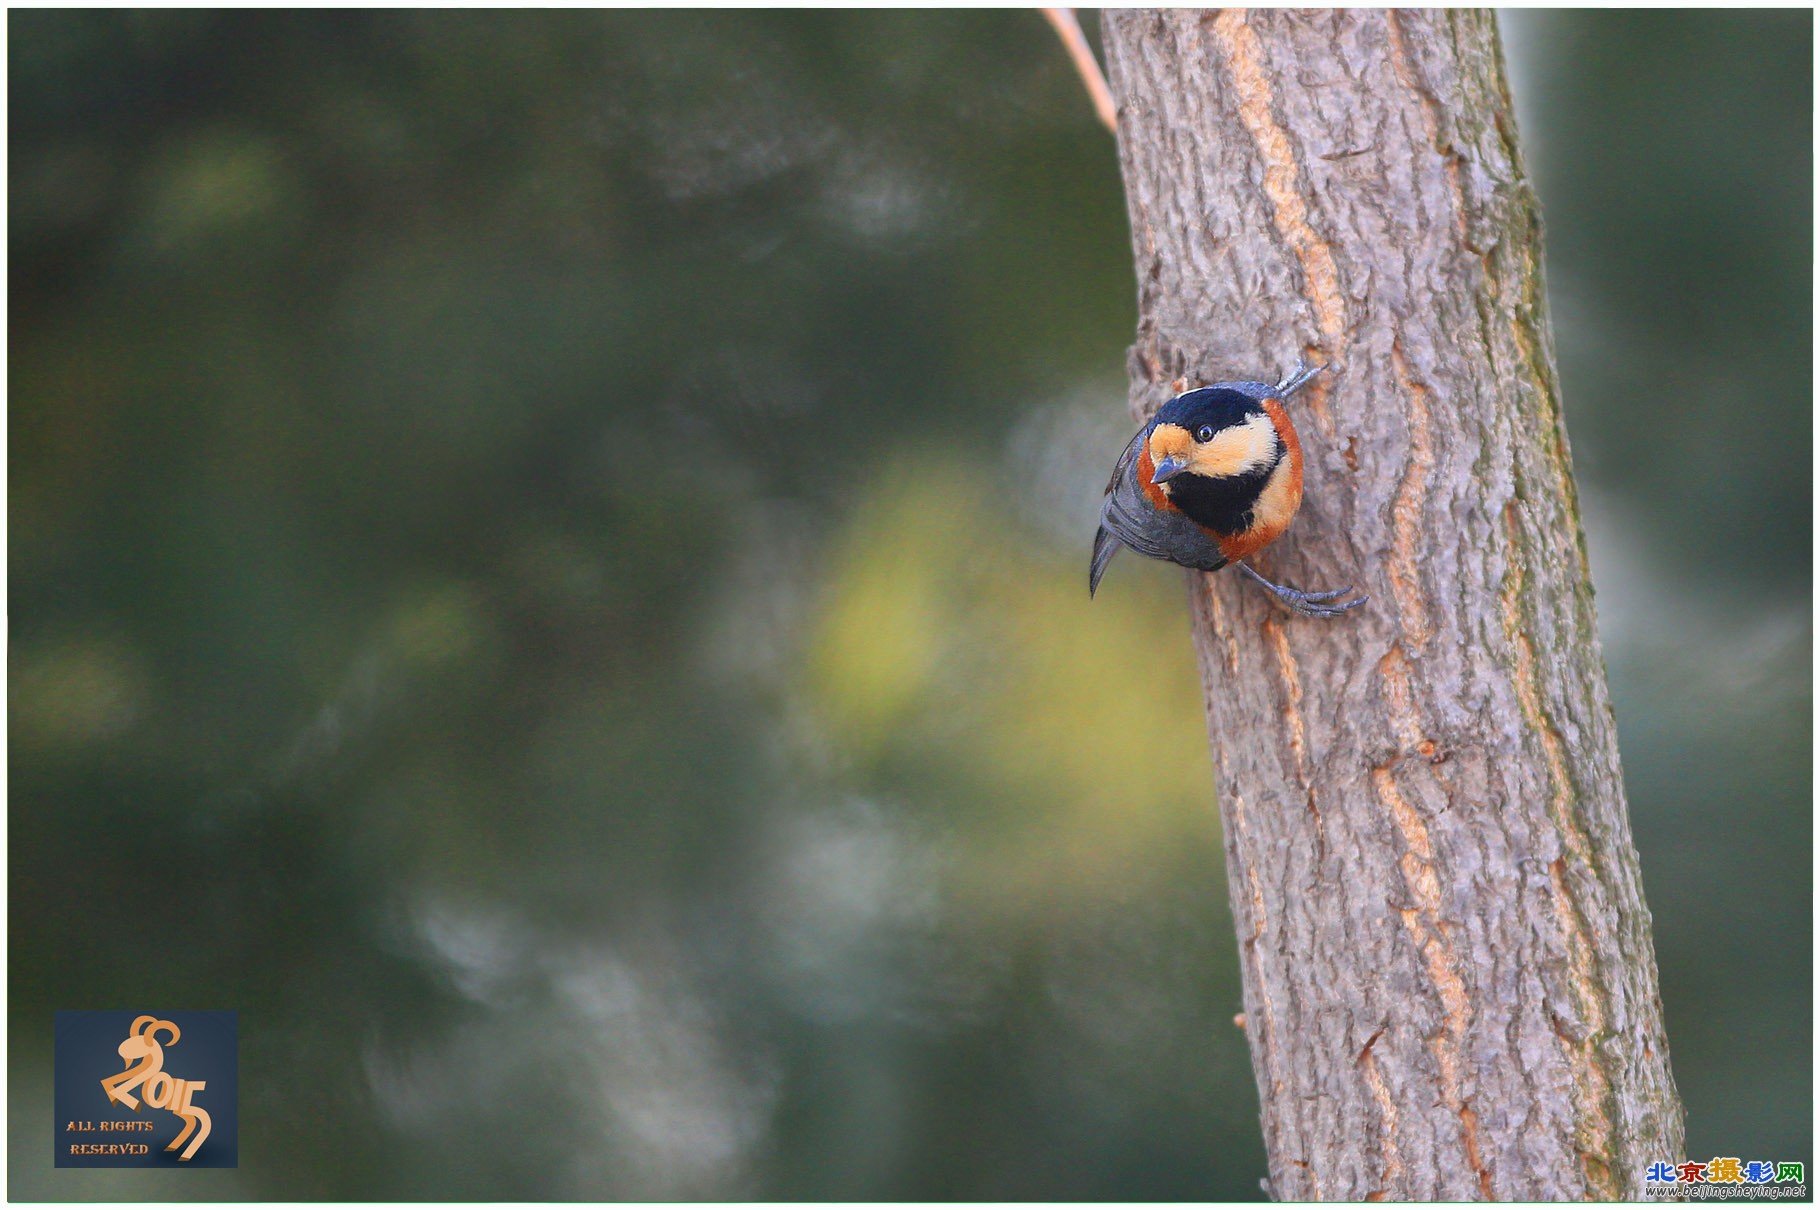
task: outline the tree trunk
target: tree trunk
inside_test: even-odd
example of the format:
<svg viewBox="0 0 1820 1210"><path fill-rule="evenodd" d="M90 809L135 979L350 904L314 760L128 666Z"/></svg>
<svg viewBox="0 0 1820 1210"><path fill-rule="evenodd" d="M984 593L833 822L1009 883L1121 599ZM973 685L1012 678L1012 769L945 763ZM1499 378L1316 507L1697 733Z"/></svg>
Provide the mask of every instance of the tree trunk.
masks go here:
<svg viewBox="0 0 1820 1210"><path fill-rule="evenodd" d="M1649 1162L1682 1159L1682 1114L1669 1069L1650 928L1626 807L1544 302L1539 209L1519 156L1495 23L1485 11L1107 11L1104 26L1139 282L1140 321L1131 359L1133 411L1146 416L1178 389L1222 379L1276 379L1301 352L1335 367L1292 402L1307 458L1307 499L1291 532L1259 560L1271 578L1309 589L1359 584L1373 601L1335 621L1290 616L1241 576L1190 573L1193 618L1217 774L1249 1035L1274 1195L1286 1199L1638 1198Z"/></svg>

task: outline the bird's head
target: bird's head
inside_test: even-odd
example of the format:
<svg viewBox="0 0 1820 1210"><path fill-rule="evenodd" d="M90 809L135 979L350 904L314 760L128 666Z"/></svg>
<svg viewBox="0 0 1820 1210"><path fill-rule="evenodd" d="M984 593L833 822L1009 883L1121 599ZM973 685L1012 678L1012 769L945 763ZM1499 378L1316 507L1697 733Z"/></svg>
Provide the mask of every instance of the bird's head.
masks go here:
<svg viewBox="0 0 1820 1210"><path fill-rule="evenodd" d="M1195 475L1205 480L1235 479L1274 465L1280 450L1276 428L1259 399L1229 386L1210 386L1179 395L1159 410L1148 438L1148 450L1153 468L1152 481L1172 496L1181 476Z"/></svg>

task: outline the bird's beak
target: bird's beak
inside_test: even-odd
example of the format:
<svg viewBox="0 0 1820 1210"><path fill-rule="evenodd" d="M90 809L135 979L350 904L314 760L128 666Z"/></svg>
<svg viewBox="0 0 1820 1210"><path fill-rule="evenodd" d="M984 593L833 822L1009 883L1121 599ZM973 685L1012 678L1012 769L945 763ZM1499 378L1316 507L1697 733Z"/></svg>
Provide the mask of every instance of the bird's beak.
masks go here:
<svg viewBox="0 0 1820 1210"><path fill-rule="evenodd" d="M1188 463L1186 459L1175 456L1168 456L1156 463L1152 480L1153 484L1161 484L1187 469Z"/></svg>

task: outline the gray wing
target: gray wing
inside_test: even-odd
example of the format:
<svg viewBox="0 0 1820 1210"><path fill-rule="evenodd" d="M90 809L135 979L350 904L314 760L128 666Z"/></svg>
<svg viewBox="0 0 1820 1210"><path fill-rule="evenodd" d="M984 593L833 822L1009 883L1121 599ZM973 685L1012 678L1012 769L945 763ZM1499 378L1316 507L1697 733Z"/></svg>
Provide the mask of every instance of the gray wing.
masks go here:
<svg viewBox="0 0 1820 1210"><path fill-rule="evenodd" d="M1121 543L1144 555L1200 570L1215 571L1227 564L1216 543L1202 529L1180 513L1155 510L1143 496L1135 468L1142 442L1150 429L1148 425L1135 436L1119 460L1108 487L1095 540L1090 571L1090 595Z"/></svg>
<svg viewBox="0 0 1820 1210"><path fill-rule="evenodd" d="M1146 436L1150 431L1151 425L1147 423L1139 429L1120 456L1104 491L1104 495L1111 495L1130 474L1139 456L1139 452Z"/></svg>

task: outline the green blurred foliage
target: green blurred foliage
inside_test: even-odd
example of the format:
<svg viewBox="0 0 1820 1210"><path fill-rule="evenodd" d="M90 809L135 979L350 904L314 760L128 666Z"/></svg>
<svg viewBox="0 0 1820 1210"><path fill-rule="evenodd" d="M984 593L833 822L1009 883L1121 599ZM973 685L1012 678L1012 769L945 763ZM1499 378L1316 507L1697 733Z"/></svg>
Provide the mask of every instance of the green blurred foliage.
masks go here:
<svg viewBox="0 0 1820 1210"><path fill-rule="evenodd" d="M1115 156L1035 13L19 12L10 13L11 1193L18 1198L1256 1198L1263 1169L1197 686L1175 572L1123 559L1091 606L1082 590L1097 490L1125 434L1123 368L1134 297ZM1557 332L1691 1153L1804 1155L1809 1127L1809 19L1802 14L1560 14L1506 23L1550 230ZM48 1154L50 1011L131 1004L242 1010L242 1168L179 1174L52 1171Z"/></svg>

